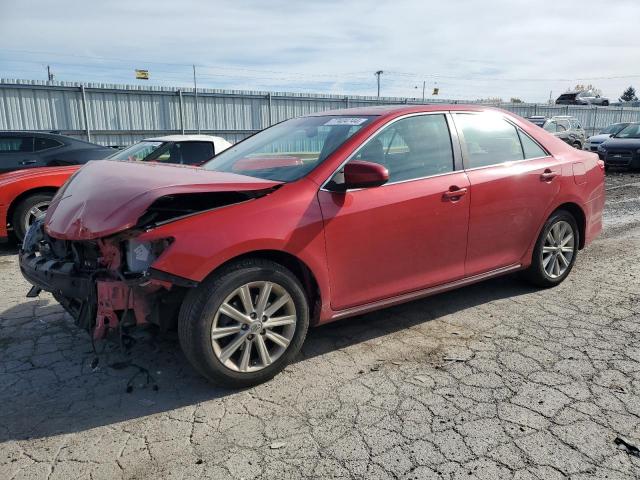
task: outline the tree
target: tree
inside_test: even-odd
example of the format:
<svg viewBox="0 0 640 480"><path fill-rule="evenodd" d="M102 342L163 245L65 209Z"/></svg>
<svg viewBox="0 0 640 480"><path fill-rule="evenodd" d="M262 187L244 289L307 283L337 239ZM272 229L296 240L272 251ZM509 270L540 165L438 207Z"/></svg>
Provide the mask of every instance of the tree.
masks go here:
<svg viewBox="0 0 640 480"><path fill-rule="evenodd" d="M511 103L523 103L523 101L521 99L516 97L512 97L510 100Z"/></svg>
<svg viewBox="0 0 640 480"><path fill-rule="evenodd" d="M636 101L639 99L636 95L636 90L631 86L629 86L623 93L621 97L620 96L620 101Z"/></svg>
<svg viewBox="0 0 640 480"><path fill-rule="evenodd" d="M582 84L577 84L573 89L569 89L567 92L574 91L590 91L594 93L596 95L601 95L602 91L591 84L586 85Z"/></svg>

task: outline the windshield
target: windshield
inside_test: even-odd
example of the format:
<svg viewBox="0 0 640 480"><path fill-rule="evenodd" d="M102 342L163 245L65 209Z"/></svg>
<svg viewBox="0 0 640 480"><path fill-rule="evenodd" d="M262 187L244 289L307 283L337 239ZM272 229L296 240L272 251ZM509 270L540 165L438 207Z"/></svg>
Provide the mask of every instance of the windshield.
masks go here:
<svg viewBox="0 0 640 480"><path fill-rule="evenodd" d="M373 116L357 116L314 116L297 118L283 122L265 130L226 150L203 166L209 170L241 174L264 179L287 182L299 179L315 168L357 131L372 121Z"/></svg>
<svg viewBox="0 0 640 480"><path fill-rule="evenodd" d="M615 138L640 138L640 124L631 124L615 135Z"/></svg>
<svg viewBox="0 0 640 480"><path fill-rule="evenodd" d="M601 134L609 134L613 135L619 132L625 128L629 124L613 124L598 132Z"/></svg>
<svg viewBox="0 0 640 480"><path fill-rule="evenodd" d="M555 121L551 121L549 120L545 122L543 126L543 129L549 132L554 133L557 131L557 126Z"/></svg>
<svg viewBox="0 0 640 480"><path fill-rule="evenodd" d="M122 160L139 161L144 159L163 145L166 142L154 141L142 141L117 152L109 157L109 159L118 160Z"/></svg>

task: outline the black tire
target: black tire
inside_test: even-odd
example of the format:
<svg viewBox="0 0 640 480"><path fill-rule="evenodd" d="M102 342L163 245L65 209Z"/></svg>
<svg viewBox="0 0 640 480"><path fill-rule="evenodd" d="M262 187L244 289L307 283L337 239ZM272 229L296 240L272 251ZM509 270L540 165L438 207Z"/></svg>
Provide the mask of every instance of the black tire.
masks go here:
<svg viewBox="0 0 640 480"><path fill-rule="evenodd" d="M609 106L609 101L606 100L602 102L602 105L605 106Z"/></svg>
<svg viewBox="0 0 640 480"><path fill-rule="evenodd" d="M576 260L580 241L580 234L576 220L572 214L565 210L556 210L549 218L546 222L536 242L530 267L523 272L523 277L529 282L536 286L546 288L554 287L562 282L570 273ZM553 278L547 274L544 268L543 261L543 249L545 242L547 236L552 227L561 221L567 222L570 226L574 237L572 257L567 268L560 276Z"/></svg>
<svg viewBox="0 0 640 480"><path fill-rule="evenodd" d="M19 243L23 242L26 232L25 223L29 214L29 211L36 205L45 203L48 205L51 201L55 193L45 193L36 193L28 196L21 200L15 207L11 220L14 234Z"/></svg>
<svg viewBox="0 0 640 480"><path fill-rule="evenodd" d="M253 258L249 258L233 263L216 272L187 294L181 308L178 321L178 330L181 347L188 360L199 373L215 384L236 388L252 386L269 380L285 368L299 351L305 339L309 324L309 312L308 301L299 280L286 268L279 264L268 260ZM246 283L268 281L282 286L294 301L296 316L295 331L287 348L273 363L255 372L242 372L230 369L216 356L210 335L215 315L223 302L235 290Z"/></svg>
<svg viewBox="0 0 640 480"><path fill-rule="evenodd" d="M572 145L573 147L579 150L582 150L582 146L581 143L576 141Z"/></svg>

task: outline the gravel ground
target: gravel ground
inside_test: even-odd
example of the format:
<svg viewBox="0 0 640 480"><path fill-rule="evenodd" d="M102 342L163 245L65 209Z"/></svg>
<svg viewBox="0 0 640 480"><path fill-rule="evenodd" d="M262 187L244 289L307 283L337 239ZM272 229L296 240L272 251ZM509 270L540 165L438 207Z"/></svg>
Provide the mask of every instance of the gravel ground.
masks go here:
<svg viewBox="0 0 640 480"><path fill-rule="evenodd" d="M580 256L570 278L554 290L533 290L511 276L312 330L298 361L268 384L240 392L209 386L188 367L175 336L141 338L128 355L108 346L95 366L90 342L47 294L36 300L26 299L27 283L20 277L13 248L0 249L0 478L247 478L377 478L592 479L640 479L640 458L614 441L619 437L640 447L640 174L613 173L607 177L608 192L605 233Z"/></svg>

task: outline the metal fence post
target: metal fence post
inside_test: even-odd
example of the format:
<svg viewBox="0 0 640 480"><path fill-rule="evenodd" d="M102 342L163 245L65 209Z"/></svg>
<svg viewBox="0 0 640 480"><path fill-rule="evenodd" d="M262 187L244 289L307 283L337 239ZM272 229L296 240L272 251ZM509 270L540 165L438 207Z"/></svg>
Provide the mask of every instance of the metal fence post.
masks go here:
<svg viewBox="0 0 640 480"><path fill-rule="evenodd" d="M86 94L84 85L81 85L80 90L81 90L81 94L83 114L84 121L87 138L87 141L91 142L91 132L89 124L89 119L87 105Z"/></svg>
<svg viewBox="0 0 640 480"><path fill-rule="evenodd" d="M270 126L273 124L272 109L272 97L271 93L268 93L266 97L267 98L268 116L268 126Z"/></svg>
<svg viewBox="0 0 640 480"><path fill-rule="evenodd" d="M592 135L596 133L597 125L597 113L598 109L597 106L594 106L593 113L592 131Z"/></svg>
<svg viewBox="0 0 640 480"><path fill-rule="evenodd" d="M347 96L346 95L344 99L345 103L345 108L349 108L349 97Z"/></svg>
<svg viewBox="0 0 640 480"><path fill-rule="evenodd" d="M622 121L623 111L624 110L623 107L620 107L619 123L620 122Z"/></svg>
<svg viewBox="0 0 640 480"><path fill-rule="evenodd" d="M184 116L183 98L182 91L183 90L178 90L179 100L179 112L180 122L181 132L184 136L185 133Z"/></svg>

